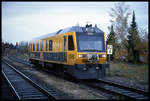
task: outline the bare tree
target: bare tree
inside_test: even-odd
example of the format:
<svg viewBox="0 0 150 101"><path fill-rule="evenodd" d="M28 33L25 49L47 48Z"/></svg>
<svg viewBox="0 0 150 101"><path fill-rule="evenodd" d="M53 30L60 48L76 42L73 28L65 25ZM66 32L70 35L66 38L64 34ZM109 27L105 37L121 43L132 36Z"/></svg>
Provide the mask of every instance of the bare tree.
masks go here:
<svg viewBox="0 0 150 101"><path fill-rule="evenodd" d="M131 14L130 9L128 5L125 5L124 1L123 3L116 3L114 8L111 8L111 11L107 13L109 13L109 14L112 18L110 21L114 27L114 30L118 39L119 43L121 43L121 46L125 48L126 44L127 44L126 40L128 31L128 18L130 14Z"/></svg>
<svg viewBox="0 0 150 101"><path fill-rule="evenodd" d="M139 32L141 40L144 40L148 42L148 31L144 28L139 28Z"/></svg>
<svg viewBox="0 0 150 101"><path fill-rule="evenodd" d="M140 42L141 43L138 43L137 47L140 51L140 54L144 55L143 54L148 57L149 52L147 51L149 50L148 43L149 40L148 39L149 35L147 34L149 34L147 30L143 28L139 28Z"/></svg>

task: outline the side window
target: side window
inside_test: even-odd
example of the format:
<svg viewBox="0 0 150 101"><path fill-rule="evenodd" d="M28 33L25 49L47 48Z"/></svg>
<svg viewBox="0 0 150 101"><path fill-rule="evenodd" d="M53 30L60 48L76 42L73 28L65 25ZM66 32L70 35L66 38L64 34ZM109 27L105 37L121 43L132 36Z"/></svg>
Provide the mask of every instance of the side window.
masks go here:
<svg viewBox="0 0 150 101"><path fill-rule="evenodd" d="M33 43L31 43L31 51L33 51Z"/></svg>
<svg viewBox="0 0 150 101"><path fill-rule="evenodd" d="M46 42L46 50L47 52L48 44L47 39L45 42Z"/></svg>
<svg viewBox="0 0 150 101"><path fill-rule="evenodd" d="M74 50L74 44L72 35L69 35L68 38L68 50Z"/></svg>
<svg viewBox="0 0 150 101"><path fill-rule="evenodd" d="M66 51L66 36L64 36L64 51Z"/></svg>
<svg viewBox="0 0 150 101"><path fill-rule="evenodd" d="M52 40L49 40L49 50L52 51Z"/></svg>
<svg viewBox="0 0 150 101"><path fill-rule="evenodd" d="M33 41L33 51L35 51L35 43Z"/></svg>
<svg viewBox="0 0 150 101"><path fill-rule="evenodd" d="M37 42L37 51L39 51L39 42Z"/></svg>
<svg viewBox="0 0 150 101"><path fill-rule="evenodd" d="M31 52L32 50L32 43L29 43L29 48Z"/></svg>
<svg viewBox="0 0 150 101"><path fill-rule="evenodd" d="M41 51L43 51L43 40L41 40Z"/></svg>

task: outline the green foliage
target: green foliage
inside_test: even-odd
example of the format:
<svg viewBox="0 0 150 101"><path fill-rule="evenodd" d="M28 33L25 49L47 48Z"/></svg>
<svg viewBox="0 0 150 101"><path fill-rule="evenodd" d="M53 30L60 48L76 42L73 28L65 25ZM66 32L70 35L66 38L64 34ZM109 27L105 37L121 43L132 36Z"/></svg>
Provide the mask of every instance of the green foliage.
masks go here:
<svg viewBox="0 0 150 101"><path fill-rule="evenodd" d="M14 55L18 54L16 53L18 52L14 49L11 49L7 48L5 50L5 54Z"/></svg>
<svg viewBox="0 0 150 101"><path fill-rule="evenodd" d="M116 42L116 36L114 31L113 26L111 26L111 30L109 35L108 36L107 40L107 44L115 44Z"/></svg>
<svg viewBox="0 0 150 101"><path fill-rule="evenodd" d="M126 37L128 37L127 43L128 42L127 48L128 52L128 60L135 63L139 62L139 55L140 57L139 52L138 46L139 44L137 43L140 43L140 39L137 28L137 25L135 21L135 14L133 10L133 16L131 24L128 32L130 34Z"/></svg>
<svg viewBox="0 0 150 101"><path fill-rule="evenodd" d="M28 46L21 46L18 48L18 52L21 53L29 53L29 50Z"/></svg>
<svg viewBox="0 0 150 101"><path fill-rule="evenodd" d="M20 58L25 59L29 59L29 54L25 53L23 54L19 53L16 55Z"/></svg>
<svg viewBox="0 0 150 101"><path fill-rule="evenodd" d="M134 11L133 10L132 21L129 27L128 26L128 16L130 15L130 11L129 6L127 6L123 3L117 3L114 8L111 8L111 12L109 12L110 17L112 17L112 20L110 20L113 26L107 28L110 30L110 34L108 36L107 40L107 44L109 44L113 45L113 55L111 55L111 60L121 60L122 57L126 59L124 60L127 61L134 63L144 62L147 63L148 61L148 48L149 50L148 43L148 34L147 30L140 30L142 32L139 32L137 25Z"/></svg>
<svg viewBox="0 0 150 101"><path fill-rule="evenodd" d="M108 45L113 45L113 53L110 58L112 59L110 60L114 60L117 47L117 43L116 42L117 40L116 35L114 31L113 26L111 26L111 30L109 35L108 36L107 41L107 45L110 44Z"/></svg>
<svg viewBox="0 0 150 101"><path fill-rule="evenodd" d="M144 59L144 62L142 59L142 62L148 63L148 56L149 52L148 49L149 51L148 42L148 33L146 29L141 29L141 27L139 31L140 39L140 43L138 43L137 48L138 48L140 52L140 57L141 55Z"/></svg>

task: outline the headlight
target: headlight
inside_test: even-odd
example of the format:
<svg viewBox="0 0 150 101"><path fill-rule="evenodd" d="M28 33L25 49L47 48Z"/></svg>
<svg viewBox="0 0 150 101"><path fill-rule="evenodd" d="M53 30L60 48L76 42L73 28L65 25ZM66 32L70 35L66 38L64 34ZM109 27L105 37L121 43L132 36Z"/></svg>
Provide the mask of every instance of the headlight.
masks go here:
<svg viewBox="0 0 150 101"><path fill-rule="evenodd" d="M79 58L86 58L88 56L85 54L79 54Z"/></svg>
<svg viewBox="0 0 150 101"><path fill-rule="evenodd" d="M105 54L101 54L100 53L99 58L105 58L107 56Z"/></svg>
<svg viewBox="0 0 150 101"><path fill-rule="evenodd" d="M88 69L84 67L83 70L87 70Z"/></svg>
<svg viewBox="0 0 150 101"><path fill-rule="evenodd" d="M79 58L82 58L83 56L83 54L79 54Z"/></svg>
<svg viewBox="0 0 150 101"><path fill-rule="evenodd" d="M99 67L96 67L96 69L99 69Z"/></svg>

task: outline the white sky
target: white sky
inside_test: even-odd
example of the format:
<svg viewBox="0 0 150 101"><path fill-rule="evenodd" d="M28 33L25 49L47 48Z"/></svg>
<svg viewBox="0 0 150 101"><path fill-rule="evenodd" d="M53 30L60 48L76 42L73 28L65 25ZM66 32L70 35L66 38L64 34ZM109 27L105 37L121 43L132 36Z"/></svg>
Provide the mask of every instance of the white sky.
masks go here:
<svg viewBox="0 0 150 101"><path fill-rule="evenodd" d="M85 26L85 25L87 21L93 24L93 25L97 24L97 26L107 34L109 34L108 28L106 28L112 24L110 22L111 18L107 12L111 10L109 9L115 6L113 5L118 2L2 2L2 41L6 41L10 42L14 44L17 42L23 41L29 41L33 38L36 37L53 32L55 32L61 29L68 27L73 26L79 23L80 26ZM126 2L125 4L129 5L131 10L133 11L134 9L136 17L136 21L138 25L139 28L144 28L148 30L148 2ZM129 25L132 19L132 15L130 15L129 23Z"/></svg>

